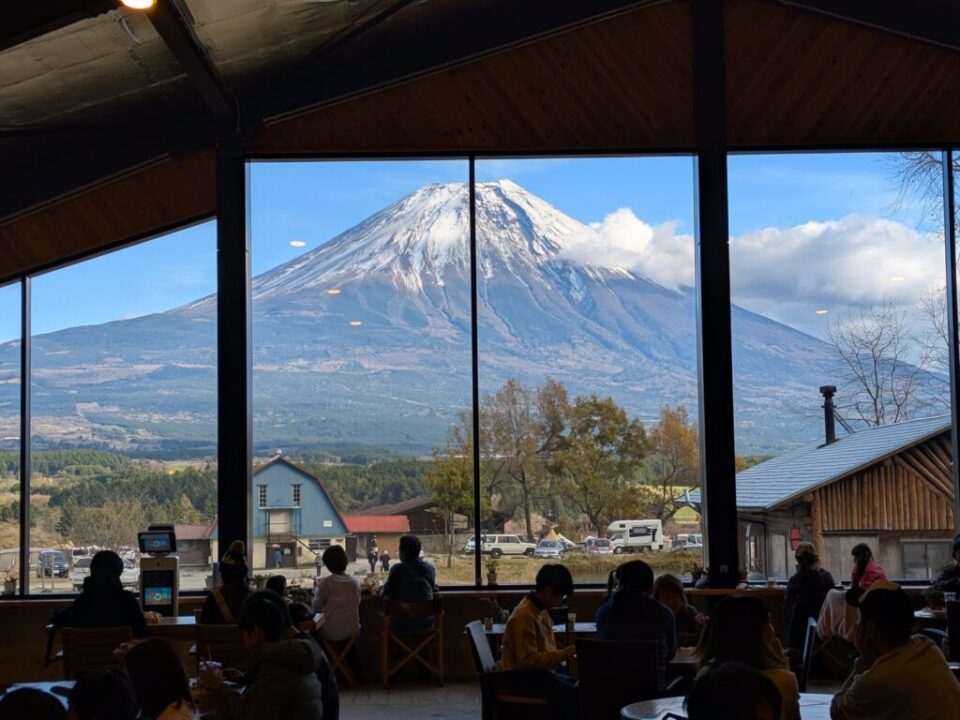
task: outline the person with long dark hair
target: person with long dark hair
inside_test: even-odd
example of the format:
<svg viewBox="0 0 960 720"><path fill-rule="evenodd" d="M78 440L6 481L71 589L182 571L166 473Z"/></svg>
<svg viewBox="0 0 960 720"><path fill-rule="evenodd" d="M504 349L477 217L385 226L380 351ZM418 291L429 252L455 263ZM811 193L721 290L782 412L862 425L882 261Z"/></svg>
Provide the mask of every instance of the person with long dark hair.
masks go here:
<svg viewBox="0 0 960 720"><path fill-rule="evenodd" d="M711 668L727 662L739 663L759 672L771 680L778 688L782 700L780 720L800 720L799 691L796 676L789 669L770 621L769 609L762 598L747 596L731 596L723 599L716 607L707 630L701 662L701 674Z"/></svg>
<svg viewBox="0 0 960 720"><path fill-rule="evenodd" d="M851 587L866 590L875 582L879 580L887 580L884 569L874 561L872 552L869 546L864 543L859 543L852 548L851 553L853 560L851 575Z"/></svg>
<svg viewBox="0 0 960 720"><path fill-rule="evenodd" d="M808 542L802 542L796 547L795 556L797 562L796 572L790 579L787 586L784 603L784 621L786 645L792 650L802 654L808 618L818 619L828 593L835 585L831 574L819 566L819 558L815 546Z"/></svg>
<svg viewBox="0 0 960 720"><path fill-rule="evenodd" d="M150 638L134 645L126 654L124 664L144 720L197 720L197 716L182 663L172 644L161 638Z"/></svg>

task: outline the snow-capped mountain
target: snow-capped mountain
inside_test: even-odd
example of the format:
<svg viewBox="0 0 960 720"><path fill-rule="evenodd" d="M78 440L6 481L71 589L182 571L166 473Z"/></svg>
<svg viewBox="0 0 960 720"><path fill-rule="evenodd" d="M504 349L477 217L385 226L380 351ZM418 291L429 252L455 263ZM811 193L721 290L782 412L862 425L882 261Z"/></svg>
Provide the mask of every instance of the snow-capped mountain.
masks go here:
<svg viewBox="0 0 960 720"><path fill-rule="evenodd" d="M446 430L470 404L470 265L468 188L462 184L424 186L313 250L253 279L255 438L259 445L290 447L319 444L360 444L423 450L443 444ZM661 405L683 403L695 414L697 405L695 298L693 290L666 288L626 269L576 263L563 251L596 231L507 180L477 184L478 332L482 391L493 391L511 377L536 386L549 376L565 383L572 394L610 395L645 422L656 418ZM110 442L130 446L157 444L159 438L201 443L215 436L215 297L208 297L168 312L96 326L70 329L34 338L34 415L49 424L38 435L70 442ZM738 422L754 443L737 451L769 449L808 438L817 426L806 414L818 405L817 387L830 379L831 355L825 343L763 317L733 306ZM16 347L0 346L0 363L15 362Z"/></svg>

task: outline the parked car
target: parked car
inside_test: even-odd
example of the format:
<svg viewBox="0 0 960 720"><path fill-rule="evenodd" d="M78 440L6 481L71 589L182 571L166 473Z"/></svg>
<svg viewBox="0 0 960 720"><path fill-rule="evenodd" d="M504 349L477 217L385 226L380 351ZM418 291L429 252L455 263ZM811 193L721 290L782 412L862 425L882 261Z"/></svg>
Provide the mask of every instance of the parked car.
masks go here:
<svg viewBox="0 0 960 720"><path fill-rule="evenodd" d="M76 560L74 568L70 573L70 578L73 589L77 592L82 590L84 580L90 575L90 564L93 557L81 557ZM140 571L138 566L128 560L123 560L124 568L120 578L122 586L127 589L133 590L137 590L139 586L140 576Z"/></svg>
<svg viewBox="0 0 960 720"><path fill-rule="evenodd" d="M605 538L588 538L584 544L584 551L588 554L612 554L613 550L610 540Z"/></svg>
<svg viewBox="0 0 960 720"><path fill-rule="evenodd" d="M702 543L690 541L682 541L676 542L671 546L670 552L689 551L702 551L703 547Z"/></svg>
<svg viewBox="0 0 960 720"><path fill-rule="evenodd" d="M471 536L467 541L464 547L464 552L468 554L473 554L475 550L475 536ZM481 535L481 543L485 543L487 536L485 535Z"/></svg>
<svg viewBox="0 0 960 720"><path fill-rule="evenodd" d="M487 535L483 537L481 544L481 552L485 554L490 554L495 560L505 555L522 556L524 555L532 557L536 548L535 544L523 541L518 535Z"/></svg>
<svg viewBox="0 0 960 720"><path fill-rule="evenodd" d="M563 544L559 540L542 539L536 547L533 554L534 558L553 558L558 559L562 558L565 549Z"/></svg>
<svg viewBox="0 0 960 720"><path fill-rule="evenodd" d="M50 549L40 551L37 559L36 572L36 577L67 577L69 570L70 564L64 552L60 550Z"/></svg>

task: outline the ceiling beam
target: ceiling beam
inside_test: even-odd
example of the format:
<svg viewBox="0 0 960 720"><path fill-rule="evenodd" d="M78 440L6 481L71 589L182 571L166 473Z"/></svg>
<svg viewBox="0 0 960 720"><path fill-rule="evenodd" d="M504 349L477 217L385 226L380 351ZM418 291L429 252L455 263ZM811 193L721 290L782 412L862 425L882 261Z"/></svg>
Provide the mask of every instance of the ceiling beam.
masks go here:
<svg viewBox="0 0 960 720"><path fill-rule="evenodd" d="M455 3L399 3L402 9L357 32L348 34L349 42L334 42L295 71L253 90L243 100L241 110L248 123L280 118L315 109L329 103L476 60L494 54L665 0L571 0L559 3L554 0L526 0L522 3L497 0L459 0Z"/></svg>
<svg viewBox="0 0 960 720"><path fill-rule="evenodd" d="M912 0L908 3L898 0L845 0L841 2L834 0L774 0L780 4L821 14L867 26L952 49L960 50L960 5L954 0Z"/></svg>
<svg viewBox="0 0 960 720"><path fill-rule="evenodd" d="M222 82L213 64L193 30L193 20L185 6L177 0L157 0L156 4L147 14L154 27L194 86L212 115L221 122L235 125L236 111L236 101Z"/></svg>
<svg viewBox="0 0 960 720"><path fill-rule="evenodd" d="M0 52L82 20L90 18L117 9L117 0L36 0L18 1L12 0L1 5L0 12Z"/></svg>

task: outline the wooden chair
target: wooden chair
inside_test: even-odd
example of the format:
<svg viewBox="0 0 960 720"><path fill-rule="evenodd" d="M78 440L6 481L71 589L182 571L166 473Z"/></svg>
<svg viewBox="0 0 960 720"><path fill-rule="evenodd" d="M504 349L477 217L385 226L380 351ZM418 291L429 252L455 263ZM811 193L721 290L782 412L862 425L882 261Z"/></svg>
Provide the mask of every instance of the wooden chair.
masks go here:
<svg viewBox="0 0 960 720"><path fill-rule="evenodd" d="M118 646L133 639L130 627L106 627L104 628L62 628L62 635L64 670L66 679L76 679L84 675L119 666L121 662L114 652Z"/></svg>
<svg viewBox="0 0 960 720"><path fill-rule="evenodd" d="M620 717L620 709L632 703L655 698L661 695L659 644L655 640L630 642L610 641L582 638L576 638L580 688L581 717L599 720L614 720Z"/></svg>
<svg viewBox="0 0 960 720"><path fill-rule="evenodd" d="M801 662L801 667L798 679L798 683L800 692L806 692L808 679L809 679L817 636L817 620L811 617L807 621L805 632L803 652Z"/></svg>
<svg viewBox="0 0 960 720"><path fill-rule="evenodd" d="M384 599L382 608L381 663L383 686L388 689L391 677L414 659L436 679L439 686L443 686L444 678L443 634L443 614L442 599L438 596L428 601L413 603L401 603ZM422 631L393 630L390 619L401 621L423 621L433 618L433 627ZM436 643L437 655L437 663L431 663L425 656L427 650L432 643ZM402 650L402 657L395 663L391 658L391 649L395 646Z"/></svg>
<svg viewBox="0 0 960 720"><path fill-rule="evenodd" d="M318 632L313 637L318 638L330 663L332 672L339 672L343 680L352 687L359 685L360 683L347 661L348 656L355 646L359 636L352 636L341 648L333 642L326 639Z"/></svg>
<svg viewBox="0 0 960 720"><path fill-rule="evenodd" d="M481 688L482 720L504 720L511 718L530 720L538 720L549 717L548 700L543 697L532 697L509 694L503 691L511 672L496 671L496 664L481 621L474 621L466 625L465 631L469 639L477 671L480 677Z"/></svg>
<svg viewBox="0 0 960 720"><path fill-rule="evenodd" d="M248 650L245 645L241 631L237 625L208 624L196 626L196 645L193 652L196 656L197 664L197 671L199 676L199 665L201 661L212 660L220 663L223 668L230 668L242 671L249 669L252 659Z"/></svg>

